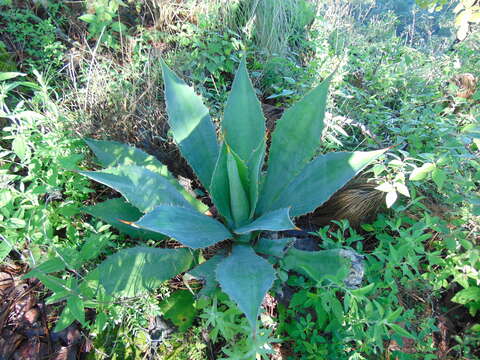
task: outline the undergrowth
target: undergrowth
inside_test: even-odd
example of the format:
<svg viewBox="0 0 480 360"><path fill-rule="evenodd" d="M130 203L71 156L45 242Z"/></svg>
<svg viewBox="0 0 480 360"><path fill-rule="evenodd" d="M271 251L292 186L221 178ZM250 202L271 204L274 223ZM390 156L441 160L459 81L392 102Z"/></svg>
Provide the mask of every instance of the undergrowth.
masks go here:
<svg viewBox="0 0 480 360"><path fill-rule="evenodd" d="M72 319L94 346L88 356L93 359L202 359L211 358L242 359L264 358L305 359L434 359L438 358L473 359L479 358L480 254L478 242L480 207L479 89L468 99L457 97L458 89L450 80L456 74L471 73L478 79L480 39L477 32L451 47L455 31L450 7L436 15L404 3L358 1L348 5L335 1L288 1L288 7L269 11L272 1L260 1L262 7L253 9L252 1L190 3L121 1L102 1L103 7L74 8L83 17L69 27L69 5L29 6L0 1L0 70L10 73L0 73L0 184L0 256L3 268L17 264L36 270L48 302L55 305L49 328L54 331ZM363 256L364 276L357 288L347 287L343 281L329 276L317 282L290 270L280 262L279 280L264 302L258 332L254 337L243 314L219 289L211 299L192 297L203 285L189 277L178 277L140 298L115 299L80 283L103 260L120 249L138 245L157 245L157 239L133 240L104 222L82 213L82 209L118 195L81 177L76 171L96 169L82 138L112 139L135 145L162 160L176 176L191 177L192 172L180 158L166 120L160 61L161 57L194 86L212 110L213 121L218 124L237 66L244 53L259 100L282 111L329 75L337 67L327 108L326 127L318 153L392 148L364 173L385 194L386 202L372 221L357 226L339 218L325 227L304 229L321 249L349 249ZM275 11L281 11L289 26L283 31L271 25ZM204 191L196 180L186 183L201 198ZM179 244L171 240L161 244L174 249ZM182 327L184 315L190 326ZM300 17L290 17L296 8Z"/></svg>

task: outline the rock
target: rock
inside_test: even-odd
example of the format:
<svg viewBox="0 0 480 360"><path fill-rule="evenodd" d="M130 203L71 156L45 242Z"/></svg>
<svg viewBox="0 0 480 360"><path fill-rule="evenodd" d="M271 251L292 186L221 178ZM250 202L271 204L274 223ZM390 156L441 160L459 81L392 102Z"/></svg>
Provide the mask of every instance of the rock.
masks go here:
<svg viewBox="0 0 480 360"><path fill-rule="evenodd" d="M276 293L276 297L277 301L286 307L288 307L289 303L290 303L291 299L295 293L295 289L287 284L283 284L280 291Z"/></svg>
<svg viewBox="0 0 480 360"><path fill-rule="evenodd" d="M161 343L177 330L175 326L170 320L166 319L162 316L156 316L150 319L149 334L152 341L157 341Z"/></svg>
<svg viewBox="0 0 480 360"><path fill-rule="evenodd" d="M340 255L347 258L351 261L351 266L349 274L344 281L346 287L350 289L354 289L360 287L364 276L365 271L364 260L364 256L359 254L353 250L347 249L340 249ZM296 249L306 251L319 251L318 241L312 238L300 238L295 241L294 246Z"/></svg>
<svg viewBox="0 0 480 360"><path fill-rule="evenodd" d="M354 289L360 287L364 276L365 271L364 260L364 256L359 254L353 250L347 249L341 249L340 252L341 256L348 258L351 262L351 267L349 275L345 278L344 282L346 287L350 289Z"/></svg>

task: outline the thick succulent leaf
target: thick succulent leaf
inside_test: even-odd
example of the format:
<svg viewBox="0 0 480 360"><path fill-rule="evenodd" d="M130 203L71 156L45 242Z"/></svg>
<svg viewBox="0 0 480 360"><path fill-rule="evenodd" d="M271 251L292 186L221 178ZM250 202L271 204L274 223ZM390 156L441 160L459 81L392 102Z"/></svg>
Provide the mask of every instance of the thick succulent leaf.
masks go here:
<svg viewBox="0 0 480 360"><path fill-rule="evenodd" d="M227 164L227 152L228 145L223 143L212 179L212 183L210 187L210 193L212 200L218 211L226 220L228 225L233 227L233 219L231 205L230 185ZM247 196L250 204L256 204L258 199L259 185L259 179L265 153L265 144L261 144L252 154L248 162L248 167L230 148L230 151L235 159L237 164L237 169L240 177L240 181ZM254 208L251 208L248 218L253 218Z"/></svg>
<svg viewBox="0 0 480 360"><path fill-rule="evenodd" d="M103 202L90 206L84 208L83 211L102 220L103 221L111 225L121 232L133 238L142 239L162 240L166 238L165 235L157 233L136 228L130 225L121 222L119 219L124 221L133 222L139 219L143 214L138 209L127 202L122 198L114 198Z"/></svg>
<svg viewBox="0 0 480 360"><path fill-rule="evenodd" d="M245 165L241 163L229 149L227 145L227 170L229 183L230 197L230 208L235 226L240 226L244 224L248 221L250 213L249 198L245 190L244 183L247 179L248 175Z"/></svg>
<svg viewBox="0 0 480 360"><path fill-rule="evenodd" d="M259 196L260 180L261 174L261 170L264 162L266 147L266 143L262 140L261 144L255 149L247 163L249 178L249 182L248 186L249 190L250 210L250 214L249 218L252 219L255 213L256 208Z"/></svg>
<svg viewBox="0 0 480 360"><path fill-rule="evenodd" d="M188 274L195 278L203 281L203 285L202 289L198 294L199 297L205 296L207 297L211 296L218 287L218 283L215 275L216 269L219 263L225 259L225 254L218 254L203 263L195 267L195 268L188 272Z"/></svg>
<svg viewBox="0 0 480 360"><path fill-rule="evenodd" d="M278 122L272 136L268 162L268 169L257 211L257 215L273 209L270 205L275 201L285 188L302 170L313 157L320 144L320 140L324 122L324 118L329 84L332 77L331 75L303 98L286 111Z"/></svg>
<svg viewBox="0 0 480 360"><path fill-rule="evenodd" d="M178 145L183 156L188 162L193 169L200 180L207 190L210 185L213 173L218 156L219 148L217 141L215 128L207 109L202 102L201 97L197 95L191 87L187 86L185 82L179 78L162 62L163 75L165 86L165 94L169 124L175 140Z"/></svg>
<svg viewBox="0 0 480 360"><path fill-rule="evenodd" d="M102 166L107 168L112 167L116 167L122 165L134 165L145 168L151 171L159 174L165 177L182 195L190 203L200 212L204 212L209 208L197 199L179 184L178 180L169 172L167 166L163 164L153 156L148 154L141 150L131 146L114 141L87 139L85 141L90 148L94 153Z"/></svg>
<svg viewBox="0 0 480 360"><path fill-rule="evenodd" d="M86 139L85 141L96 156L100 164L104 167L115 167L121 165L135 165L146 168L151 171L156 172L166 177L171 177L175 180L173 176L169 172L166 165L163 164L153 156L148 154L141 150L123 143L112 141L102 140Z"/></svg>
<svg viewBox="0 0 480 360"><path fill-rule="evenodd" d="M265 121L260 104L248 75L244 58L242 60L235 76L225 109L222 124L223 132L226 141L233 150L242 160L247 161L253 152L258 148L260 143L265 143Z"/></svg>
<svg viewBox="0 0 480 360"><path fill-rule="evenodd" d="M164 234L169 236L177 240L183 244L196 249L210 246L220 241L230 238L233 235L221 223L210 217L200 213L192 209L176 206L160 205L137 221L134 225L144 229Z"/></svg>
<svg viewBox="0 0 480 360"><path fill-rule="evenodd" d="M256 254L250 245L234 245L231 255L225 259L217 266L216 275L223 291L237 304L240 309L246 316L253 329L256 329L256 323L261 304L267 292L272 286L275 279L275 271L271 264Z"/></svg>
<svg viewBox="0 0 480 360"><path fill-rule="evenodd" d="M248 192L250 180L249 175L249 170L245 161L244 161L234 152L232 148L227 145L227 151L232 157L235 161L238 170L238 174L240 179L240 181L246 193ZM227 166L228 164L228 157L227 159Z"/></svg>
<svg viewBox="0 0 480 360"><path fill-rule="evenodd" d="M163 204L172 204L187 207L191 207L190 203L186 200L168 180L159 174L142 167L125 165L94 172L92 171L80 171L79 173L110 187L122 194L129 202L143 212L151 211L154 207Z"/></svg>
<svg viewBox="0 0 480 360"><path fill-rule="evenodd" d="M270 231L280 231L292 229L296 228L292 222L289 215L290 208L282 208L264 214L249 224L238 228L233 231L237 234L246 234L255 231L263 230Z"/></svg>
<svg viewBox="0 0 480 360"><path fill-rule="evenodd" d="M293 270L311 278L318 282L322 280L326 277L333 277L342 280L348 275L350 267L350 260L341 255L341 249L324 250L312 252L299 250L294 248L290 248L283 259L283 268L286 270Z"/></svg>
<svg viewBox="0 0 480 360"><path fill-rule="evenodd" d="M124 249L109 257L97 267L100 283L109 295L128 297L136 296L142 293L156 289L165 281L189 269L192 264L193 258L191 250L185 248L175 249L164 249L144 247L133 247L135 248Z"/></svg>
<svg viewBox="0 0 480 360"><path fill-rule="evenodd" d="M258 253L265 254L263 255L273 256L281 258L285 255L286 248L297 239L293 238L283 238L277 239L265 238L261 237L256 243L253 249Z"/></svg>
<svg viewBox="0 0 480 360"><path fill-rule="evenodd" d="M224 142L220 151L212 178L212 181L210 187L210 196L217 210L226 220L228 224L232 224L233 220L230 207L230 188L227 167L227 147Z"/></svg>
<svg viewBox="0 0 480 360"><path fill-rule="evenodd" d="M297 176L282 193L278 200L272 204L271 208L282 208L287 206L291 206L291 216L294 217L305 214L314 210L325 202L337 191L341 188L367 165L384 153L387 149L365 152L344 152L330 153L319 156L309 164L305 168L302 173Z"/></svg>

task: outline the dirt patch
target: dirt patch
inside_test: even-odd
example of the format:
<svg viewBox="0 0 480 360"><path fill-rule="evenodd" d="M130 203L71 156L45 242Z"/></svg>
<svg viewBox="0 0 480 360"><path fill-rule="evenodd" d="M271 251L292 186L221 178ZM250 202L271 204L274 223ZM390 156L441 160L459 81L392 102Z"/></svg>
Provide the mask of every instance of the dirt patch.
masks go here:
<svg viewBox="0 0 480 360"><path fill-rule="evenodd" d="M46 293L41 283L35 279L22 280L21 276L25 273L26 268L3 265L0 269L0 360L35 360L46 359L59 360L82 359L90 349L89 342L82 334L79 326L73 324L64 330L57 333L53 332L58 313L58 307L54 305L46 305L44 301Z"/></svg>

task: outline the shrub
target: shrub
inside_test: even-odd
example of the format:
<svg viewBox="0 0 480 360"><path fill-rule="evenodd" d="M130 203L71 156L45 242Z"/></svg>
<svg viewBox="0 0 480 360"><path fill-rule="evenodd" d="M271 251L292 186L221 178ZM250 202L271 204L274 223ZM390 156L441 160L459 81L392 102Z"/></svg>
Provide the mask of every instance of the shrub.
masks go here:
<svg viewBox="0 0 480 360"><path fill-rule="evenodd" d="M254 330L262 300L276 278L276 271L270 263L256 254L255 245L262 231L279 231L296 228L290 218L313 211L367 165L385 151L331 153L314 156L319 146L330 77L286 112L278 123L270 146L267 173L262 172L266 149L264 117L250 81L243 61L238 70L228 99L222 124L222 143L218 143L215 129L207 110L198 96L163 63L167 109L171 130L180 150L209 194L219 214L218 220L204 214L208 207L183 189L166 167L155 158L139 150L117 142L93 140L86 141L101 164L108 168L102 171L82 171L81 173L120 192L126 200L112 199L89 208L87 212L97 216L135 237L160 240L166 235L175 239L187 247L159 248L140 246L121 250L104 261L86 277L87 288L97 280L108 296L131 297L160 286L162 282L190 269L195 265L200 254L197 250L211 246L228 239L232 245L227 252L223 251L191 270L191 274L206 281L202 294L207 295L216 283L236 303ZM317 279L324 272L333 276L346 275L348 262L337 250L319 251L306 254L301 250L291 249L284 254L288 267ZM84 322L84 318L78 310L84 303L73 301L67 304L66 319L61 319L62 327L75 319ZM259 252L270 254L268 242L273 240L262 239ZM43 266L42 272L59 271L56 266L50 268ZM34 269L30 276L39 272Z"/></svg>
<svg viewBox="0 0 480 360"><path fill-rule="evenodd" d="M34 14L30 9L22 9L8 8L0 11L0 25L3 29L3 33L0 39L6 39L8 36L12 38L16 49L15 53L20 57L19 61L25 69L32 67L43 71L59 69L63 64L63 52L65 49L64 45L56 39L56 26L51 18L43 19Z"/></svg>

